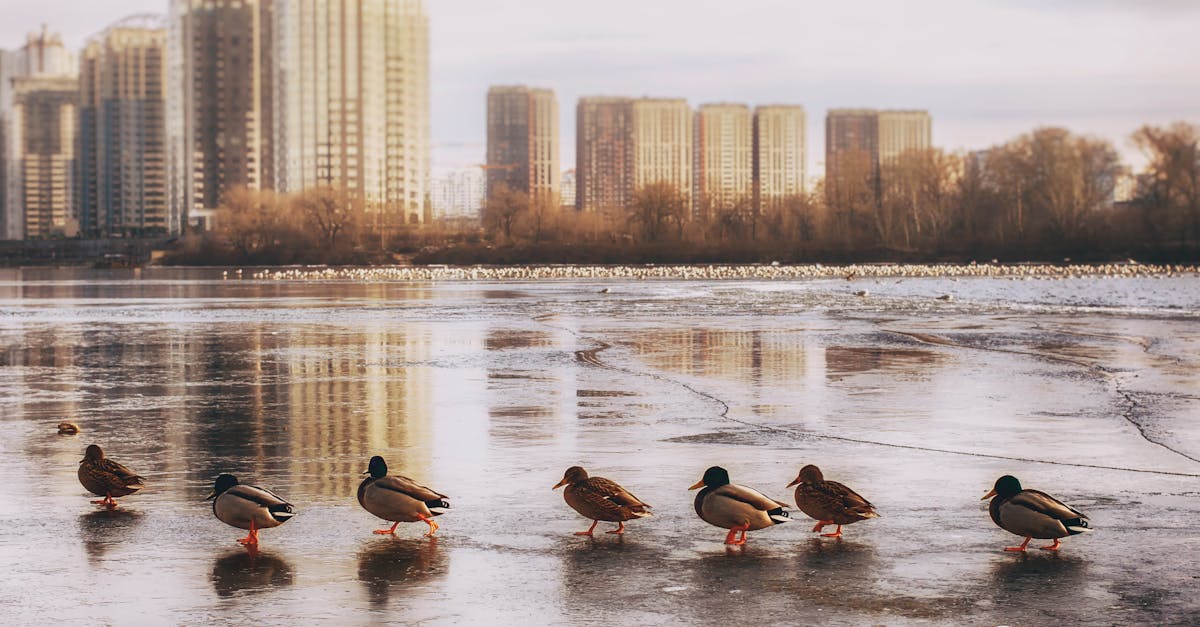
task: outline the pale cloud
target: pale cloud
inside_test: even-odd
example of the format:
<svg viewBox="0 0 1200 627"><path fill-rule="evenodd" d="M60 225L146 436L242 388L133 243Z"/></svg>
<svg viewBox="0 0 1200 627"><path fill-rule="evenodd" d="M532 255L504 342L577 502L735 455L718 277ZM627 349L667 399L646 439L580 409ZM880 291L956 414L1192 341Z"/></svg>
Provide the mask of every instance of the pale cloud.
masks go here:
<svg viewBox="0 0 1200 627"><path fill-rule="evenodd" d="M489 84L521 83L554 88L560 102L564 168L574 160L574 108L578 96L599 94L683 97L693 102L799 103L809 110L810 168L822 160L824 111L829 107L848 106L927 108L933 113L935 143L950 149L981 148L1042 125L1059 125L1110 139L1132 159L1126 136L1141 124L1200 119L1200 39L1195 34L1200 3L1184 1L1121 2L1116 0L923 0L826 3L807 0L611 0L601 3L541 0L502 3L491 0L428 0L432 19L433 132L436 163L441 167L479 162L483 156L485 96ZM4 0L0 15L0 46L13 47L44 21L74 46L125 14L166 11L166 0Z"/></svg>

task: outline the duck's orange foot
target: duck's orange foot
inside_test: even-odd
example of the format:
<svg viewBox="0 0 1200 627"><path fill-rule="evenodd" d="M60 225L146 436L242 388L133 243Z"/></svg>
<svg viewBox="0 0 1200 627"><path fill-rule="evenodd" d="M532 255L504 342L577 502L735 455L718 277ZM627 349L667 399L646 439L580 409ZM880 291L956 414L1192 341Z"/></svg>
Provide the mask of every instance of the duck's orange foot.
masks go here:
<svg viewBox="0 0 1200 627"><path fill-rule="evenodd" d="M1021 545L1013 547L1005 547L1003 551L1010 552L1025 552L1031 538L1027 537Z"/></svg>
<svg viewBox="0 0 1200 627"><path fill-rule="evenodd" d="M579 536L593 536L594 529L595 529L599 521L593 521L592 525L585 531L579 532L575 532L574 535Z"/></svg>
<svg viewBox="0 0 1200 627"><path fill-rule="evenodd" d="M429 517L421 516L421 520L425 522L429 525L429 531L423 537L433 537L436 532L439 528L439 526L433 519Z"/></svg>
<svg viewBox="0 0 1200 627"><path fill-rule="evenodd" d="M237 540L238 543L244 546L257 546L257 538L251 537L243 538Z"/></svg>
<svg viewBox="0 0 1200 627"><path fill-rule="evenodd" d="M836 529L834 533L829 533L821 534L821 537L838 538L842 537L842 525L838 524Z"/></svg>
<svg viewBox="0 0 1200 627"><path fill-rule="evenodd" d="M831 521L818 521L812 529L812 532L820 532L823 528L823 527L834 523Z"/></svg>
<svg viewBox="0 0 1200 627"><path fill-rule="evenodd" d="M399 524L399 521L395 521L391 528L387 529L378 529L373 531L374 534L385 535L394 535L395 531Z"/></svg>
<svg viewBox="0 0 1200 627"><path fill-rule="evenodd" d="M1043 546L1039 547L1040 550L1053 551L1057 552L1060 548L1062 544L1060 540L1056 539L1052 545Z"/></svg>
<svg viewBox="0 0 1200 627"><path fill-rule="evenodd" d="M624 534L624 526L623 522L619 522L619 527L614 530L607 531L607 533L612 534Z"/></svg>

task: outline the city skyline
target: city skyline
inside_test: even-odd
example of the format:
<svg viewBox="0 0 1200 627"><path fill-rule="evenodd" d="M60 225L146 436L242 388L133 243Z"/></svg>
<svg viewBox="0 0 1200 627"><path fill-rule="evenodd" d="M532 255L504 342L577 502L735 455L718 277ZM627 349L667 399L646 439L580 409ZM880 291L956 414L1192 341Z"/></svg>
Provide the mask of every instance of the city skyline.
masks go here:
<svg viewBox="0 0 1200 627"><path fill-rule="evenodd" d="M442 0L431 5L431 77L434 168L440 170L484 161L486 90L491 84L536 84L555 90L562 105L561 130L575 127L573 102L586 95L618 95L686 98L692 106L725 101L757 105L796 103L808 110L808 169L820 172L824 112L833 107L924 108L939 120L933 144L953 151L985 148L1041 126L1055 125L1110 140L1132 166L1141 163L1127 136L1142 125L1200 118L1200 75L1195 71L1200 45L1189 31L1200 8L1183 2L1157 2L1135 7L1113 2L929 2L849 8L760 1L731 16L716 2L663 3L646 6L617 2L603 15L581 14L578 9L538 0L504 7L472 0ZM166 0L123 0L81 5L60 0L6 2L0 47L13 49L44 22L75 52L104 25L136 12L166 13ZM574 136L562 130L562 168L574 166Z"/></svg>

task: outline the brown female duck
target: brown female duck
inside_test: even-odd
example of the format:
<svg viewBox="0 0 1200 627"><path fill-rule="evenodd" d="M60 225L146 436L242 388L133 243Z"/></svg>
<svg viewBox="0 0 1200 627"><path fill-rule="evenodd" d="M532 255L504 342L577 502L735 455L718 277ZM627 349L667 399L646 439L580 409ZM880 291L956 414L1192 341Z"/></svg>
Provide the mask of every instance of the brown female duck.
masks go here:
<svg viewBox="0 0 1200 627"><path fill-rule="evenodd" d="M132 494L144 488L144 479L123 465L105 457L103 450L96 443L88 446L78 468L78 478L83 487L92 493L105 498L92 503L104 505L110 509L117 508L117 503L112 499Z"/></svg>
<svg viewBox="0 0 1200 627"><path fill-rule="evenodd" d="M811 464L803 467L796 478L787 487L797 486L795 492L796 505L802 512L818 521L811 531L820 532L825 525L836 524L838 529L833 533L822 534L822 537L842 537L841 526L879 516L872 504L848 487L838 482L825 480L819 468Z"/></svg>
<svg viewBox="0 0 1200 627"><path fill-rule="evenodd" d="M616 483L603 477L590 477L584 468L577 466L572 466L565 471L563 479L551 489L556 489L565 485L564 500L577 512L593 521L589 529L575 534L591 536L599 521L618 522L618 528L607 532L614 534L624 534L624 521L651 516L650 507Z"/></svg>

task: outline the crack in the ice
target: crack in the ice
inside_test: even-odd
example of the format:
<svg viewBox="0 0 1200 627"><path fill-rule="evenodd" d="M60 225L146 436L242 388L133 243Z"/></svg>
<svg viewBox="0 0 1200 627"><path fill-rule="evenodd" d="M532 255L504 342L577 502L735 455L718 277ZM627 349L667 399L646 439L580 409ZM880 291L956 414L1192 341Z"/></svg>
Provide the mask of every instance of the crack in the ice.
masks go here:
<svg viewBox="0 0 1200 627"><path fill-rule="evenodd" d="M1059 355L1013 349L998 348L958 343L943 337L928 334L885 329L886 332L904 336L921 342L950 347L1020 355L1071 364L1100 374L1113 385L1114 391L1126 401L1127 407L1121 414L1122 419L1134 427L1145 441L1160 447L1196 463L1200 463L1200 459L1153 438L1142 424L1133 417L1136 409L1143 406L1134 396L1132 392L1123 387L1117 374L1110 369L1100 365ZM1149 351L1149 345L1142 344L1144 351Z"/></svg>
<svg viewBox="0 0 1200 627"><path fill-rule="evenodd" d="M730 405L719 397L699 389L686 382L651 372L613 365L599 359L598 354L612 347L609 343L586 336L572 329L549 323L558 316L551 314L534 316L533 320L547 327L565 332L576 338L594 344L593 348L573 351L577 360L592 366L640 377L647 377L679 387L718 405L722 409L716 417L752 428L806 438L841 441L858 444L991 459L1064 466L1183 477L1200 477L1200 474L1067 462L1029 458L893 443L841 436L806 432L793 428L759 424L730 416Z"/></svg>

